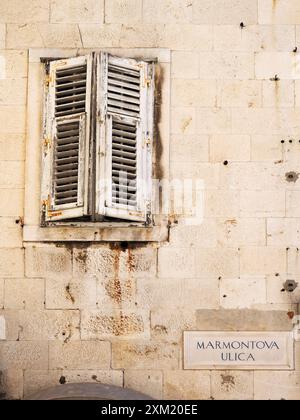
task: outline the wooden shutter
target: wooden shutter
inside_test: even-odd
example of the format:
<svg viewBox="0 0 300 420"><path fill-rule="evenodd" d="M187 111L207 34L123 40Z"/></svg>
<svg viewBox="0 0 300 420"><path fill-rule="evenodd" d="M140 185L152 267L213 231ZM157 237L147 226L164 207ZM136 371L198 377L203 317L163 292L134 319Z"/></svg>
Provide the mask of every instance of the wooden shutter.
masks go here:
<svg viewBox="0 0 300 420"><path fill-rule="evenodd" d="M116 57L102 52L98 57L97 75L98 91L97 106L98 104L97 145L98 155L96 173L96 211L99 215L122 219L149 222L151 213L152 175L152 167L153 115L154 73L154 64L136 60Z"/></svg>
<svg viewBox="0 0 300 420"><path fill-rule="evenodd" d="M50 62L45 111L43 149L42 199L45 222L80 217L87 214L89 144L91 96L91 72L92 60L90 55Z"/></svg>

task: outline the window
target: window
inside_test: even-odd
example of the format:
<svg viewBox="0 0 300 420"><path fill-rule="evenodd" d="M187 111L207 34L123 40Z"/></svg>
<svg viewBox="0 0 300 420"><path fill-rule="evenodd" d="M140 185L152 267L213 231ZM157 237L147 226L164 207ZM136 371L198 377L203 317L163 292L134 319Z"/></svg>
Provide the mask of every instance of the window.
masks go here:
<svg viewBox="0 0 300 420"><path fill-rule="evenodd" d="M41 189L42 193L42 225L62 221L81 221L94 222L127 220L151 225L153 123L154 107L154 63L135 59L125 59L102 52L79 57L46 61L47 77L43 126L42 175Z"/></svg>

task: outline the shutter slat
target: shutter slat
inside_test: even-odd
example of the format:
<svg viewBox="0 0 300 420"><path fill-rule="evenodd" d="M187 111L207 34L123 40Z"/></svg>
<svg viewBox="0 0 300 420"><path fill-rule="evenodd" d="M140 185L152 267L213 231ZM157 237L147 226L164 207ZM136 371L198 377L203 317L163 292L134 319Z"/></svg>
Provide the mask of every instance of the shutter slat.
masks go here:
<svg viewBox="0 0 300 420"><path fill-rule="evenodd" d="M86 65L84 66L78 66L56 71L55 88L55 116L58 117L72 115L85 112L86 106L86 91L87 69ZM80 92L78 92L78 84L80 87Z"/></svg>
<svg viewBox="0 0 300 420"><path fill-rule="evenodd" d="M129 116L139 117L140 109L140 70L133 70L125 67L113 65L108 62L107 96L107 106L108 112L111 112Z"/></svg>
<svg viewBox="0 0 300 420"><path fill-rule="evenodd" d="M126 95L130 97L138 98L138 99L140 98L140 94L139 91L138 91L127 89L123 87L117 86L115 86L112 84L109 85L109 90L110 94L116 93Z"/></svg>
<svg viewBox="0 0 300 420"><path fill-rule="evenodd" d="M108 101L108 108L113 107L116 109L118 109L119 107L120 113L126 112L124 111L126 110L139 112L139 105L135 105L128 102L124 96L120 95L119 96L119 100L109 98Z"/></svg>
<svg viewBox="0 0 300 420"><path fill-rule="evenodd" d="M128 205L132 206L136 205L136 195L131 195L136 193L136 176L137 170L136 165L137 161L136 146L136 122L128 123L119 123L113 117L112 122L112 176L112 202L116 204ZM129 143L131 152L125 151L122 147L122 143ZM114 147L116 144L117 148Z"/></svg>
<svg viewBox="0 0 300 420"><path fill-rule="evenodd" d="M79 166L79 144L80 120L74 122L58 123L57 126L57 135L61 137L61 139L57 139L54 152L54 193L55 205L72 204L76 205L78 198L78 188Z"/></svg>
<svg viewBox="0 0 300 420"><path fill-rule="evenodd" d="M118 94L110 93L110 97L111 99L120 100L120 98L129 103L131 103L136 105L139 107L140 102L139 99L132 97L128 96L127 94L122 91L119 91Z"/></svg>

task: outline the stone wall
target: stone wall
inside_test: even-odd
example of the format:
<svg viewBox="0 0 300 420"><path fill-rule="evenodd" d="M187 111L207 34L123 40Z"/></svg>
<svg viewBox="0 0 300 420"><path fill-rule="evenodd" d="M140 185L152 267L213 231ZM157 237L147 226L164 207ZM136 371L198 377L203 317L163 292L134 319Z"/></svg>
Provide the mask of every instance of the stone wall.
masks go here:
<svg viewBox="0 0 300 420"><path fill-rule="evenodd" d="M291 294L282 291L283 283L290 278L300 281L300 185L299 176L300 142L300 4L298 0L70 0L0 0L0 314L6 321L5 340L0 341L0 395L4 398L23 398L40 389L68 382L100 382L136 389L157 398L216 399L291 399L300 397L300 342L295 343L296 371L184 371L182 367L182 330L245 330L268 331L291 330L300 298L300 286ZM180 216L176 226L171 226L169 243L149 245L132 244L124 248L107 244L25 244L22 240L25 177L26 109L27 97L28 51L35 48L93 49L112 48L166 48L171 50L171 100L170 173L173 178L187 177L204 179L204 220L200 226L186 226Z"/></svg>

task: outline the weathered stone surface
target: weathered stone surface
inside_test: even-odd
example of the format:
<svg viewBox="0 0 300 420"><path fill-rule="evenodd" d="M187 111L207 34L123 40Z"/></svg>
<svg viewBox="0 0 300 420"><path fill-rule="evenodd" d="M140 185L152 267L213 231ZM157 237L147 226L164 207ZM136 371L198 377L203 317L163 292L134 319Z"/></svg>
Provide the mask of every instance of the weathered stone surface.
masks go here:
<svg viewBox="0 0 300 420"><path fill-rule="evenodd" d="M199 66L199 57L197 52L172 51L172 55L171 74L173 78L194 79L198 78ZM186 65L187 61L189 64L188 68Z"/></svg>
<svg viewBox="0 0 300 420"><path fill-rule="evenodd" d="M280 310L267 310L245 309L231 309L209 310L201 310L203 309L197 311L196 315L197 327L198 330L227 331L288 331L292 329L293 325L292 321L289 316L288 311Z"/></svg>
<svg viewBox="0 0 300 420"><path fill-rule="evenodd" d="M263 81L263 106L266 107L270 106L273 107L295 107L295 88L294 81L286 80L282 80L279 82L274 83L274 82L269 80L267 81Z"/></svg>
<svg viewBox="0 0 300 420"><path fill-rule="evenodd" d="M216 231L217 235L217 240L218 244L222 246L233 247L237 247L245 245L263 246L266 242L266 232L265 219L261 218L233 218L231 219L218 219L216 223L217 223Z"/></svg>
<svg viewBox="0 0 300 420"><path fill-rule="evenodd" d="M250 277L234 278L226 278L220 280L220 303L222 307L227 308L249 308L256 304L266 303L266 281L263 276L259 277L254 277Z"/></svg>
<svg viewBox="0 0 300 420"><path fill-rule="evenodd" d="M71 252L68 248L62 247L57 247L50 245L48 246L31 246L25 249L25 266L26 276L31 277L46 277L44 276L53 277L63 277L70 276L72 272L72 257Z"/></svg>
<svg viewBox="0 0 300 420"><path fill-rule="evenodd" d="M179 277L188 278L192 278L196 276L195 267L194 250L190 249L182 248L176 248L178 249L172 248L160 248L158 251L158 273L159 277L166 278L181 278Z"/></svg>
<svg viewBox="0 0 300 420"><path fill-rule="evenodd" d="M252 54L248 53L232 53L227 51L225 52L210 52L206 53L202 52L200 54L200 58L199 75L201 79L239 79L243 80L252 79L254 75L253 64L254 58Z"/></svg>
<svg viewBox="0 0 300 420"><path fill-rule="evenodd" d="M44 308L45 302L45 283L44 279L39 279L21 278L15 279L11 278L7 278L5 281L5 299L4 303L5 309L26 309L29 311L36 310L40 310Z"/></svg>
<svg viewBox="0 0 300 420"><path fill-rule="evenodd" d="M5 342L0 342L0 369L47 369L48 365L48 345L47 341L7 341Z"/></svg>
<svg viewBox="0 0 300 420"><path fill-rule="evenodd" d="M7 161L11 161L24 160L25 154L25 134L10 134L6 133L4 134L0 134L0 147L1 159Z"/></svg>
<svg viewBox="0 0 300 420"><path fill-rule="evenodd" d="M121 24L107 24L103 25L93 24L79 24L79 28L84 49L85 48L91 48L116 47L120 47Z"/></svg>
<svg viewBox="0 0 300 420"><path fill-rule="evenodd" d="M21 2L18 0L10 0L12 1L0 3L0 22L9 23L39 22L48 22L49 18L49 0L25 0Z"/></svg>
<svg viewBox="0 0 300 420"><path fill-rule="evenodd" d="M238 191L222 190L212 190L214 189L204 191L204 216L207 217L223 218L225 217L231 219L238 217L240 212L239 207L239 200L240 196Z"/></svg>
<svg viewBox="0 0 300 420"><path fill-rule="evenodd" d="M26 93L27 82L25 78L23 79L8 79L0 80L0 105L26 105Z"/></svg>
<svg viewBox="0 0 300 420"><path fill-rule="evenodd" d="M23 398L23 371L20 369L14 369L12 368L7 370L1 370L0 375L0 393L1 399L10 400L19 400Z"/></svg>
<svg viewBox="0 0 300 420"><path fill-rule="evenodd" d="M164 371L164 399L177 400L183 400L187 399L196 400L206 400L210 398L210 372L203 371L199 372L195 371L185 371L176 370L172 371Z"/></svg>
<svg viewBox="0 0 300 420"><path fill-rule="evenodd" d="M82 47L81 37L78 25L72 24L37 24L27 24L23 25L19 24L13 24L7 25L7 47L18 49L25 48L29 45L32 48L78 48Z"/></svg>
<svg viewBox="0 0 300 420"><path fill-rule="evenodd" d="M236 277L239 273L239 256L237 250L228 248L226 249L219 247L218 248L200 249L197 250L196 257L196 272L198 277Z"/></svg>
<svg viewBox="0 0 300 420"><path fill-rule="evenodd" d="M286 213L287 217L300 217L299 202L300 204L300 191L287 191L286 194Z"/></svg>
<svg viewBox="0 0 300 420"><path fill-rule="evenodd" d="M277 247L241 247L240 271L241 275L265 275L279 272L284 272L286 269L286 253L285 249Z"/></svg>
<svg viewBox="0 0 300 420"><path fill-rule="evenodd" d="M208 162L209 158L208 153L208 149L209 145L208 136L204 135L200 136L192 135L184 135L178 134L172 136L171 140L170 151L170 158L172 162L174 161L182 163L183 162Z"/></svg>
<svg viewBox="0 0 300 420"><path fill-rule="evenodd" d="M212 371L211 374L211 380L212 398L216 400L222 400L226 399L233 400L253 400L253 372L249 371L243 371L245 372L237 371Z"/></svg>
<svg viewBox="0 0 300 420"><path fill-rule="evenodd" d="M51 4L50 23L77 23L84 22L92 24L93 23L103 23L104 17L104 0L68 0L63 2L56 0L51 0Z"/></svg>
<svg viewBox="0 0 300 420"><path fill-rule="evenodd" d="M173 107L171 111L171 129L173 134L195 135L195 130L196 116L195 109L190 107Z"/></svg>
<svg viewBox="0 0 300 420"><path fill-rule="evenodd" d="M186 23L190 22L192 17L192 4L188 4L185 0L167 0L162 2L158 0L143 0L143 21L148 22L175 23L179 24Z"/></svg>
<svg viewBox="0 0 300 420"><path fill-rule="evenodd" d="M2 59L4 63L5 71L4 78L8 78L10 79L27 77L27 67L28 69L27 60L27 51L23 50L0 50L0 64ZM13 133L17 132L14 129Z"/></svg>
<svg viewBox="0 0 300 420"><path fill-rule="evenodd" d="M156 253L156 249L144 247L130 247L127 249L123 249L119 246L113 246L110 247L106 246L93 246L86 249L74 249L73 268L73 272L74 276L86 274L92 274L104 279L107 278L113 278L117 279L122 277L125 278L133 277L143 275L147 276L155 273Z"/></svg>
<svg viewBox="0 0 300 420"><path fill-rule="evenodd" d="M96 276L83 276L78 278L46 278L46 298L45 303L47 309L84 309L88 308L95 309L96 307L97 293Z"/></svg>
<svg viewBox="0 0 300 420"><path fill-rule="evenodd" d="M172 50L185 51L211 51L213 46L213 25L202 25L184 24L180 25L173 23L175 24L166 24L162 31L162 28L160 24L159 29L159 47L168 48Z"/></svg>
<svg viewBox="0 0 300 420"><path fill-rule="evenodd" d="M251 157L253 161L270 161L277 162L282 160L283 156L283 148L281 142L281 136L259 135L253 135L251 141Z"/></svg>
<svg viewBox="0 0 300 420"><path fill-rule="evenodd" d="M1 199L0 202L0 217L14 217L17 219L23 215L24 189L0 189L0 195ZM0 260L1 262L1 255Z"/></svg>
<svg viewBox="0 0 300 420"><path fill-rule="evenodd" d="M109 342L99 341L71 341L67 343L63 343L58 341L53 341L49 343L49 365L50 369L66 369L70 370L79 369L106 369L110 368L111 351Z"/></svg>
<svg viewBox="0 0 300 420"><path fill-rule="evenodd" d="M234 134L271 135L280 135L285 136L287 132L287 128L289 128L289 135L296 135L299 131L299 118L300 112L299 108L292 109L288 108L279 108L276 112L271 108L233 108L231 113L232 123L232 131ZM275 76L271 72L262 77L268 79ZM272 62L272 56L265 59L268 63ZM280 57L279 60L281 62L285 60L285 57ZM289 78L295 78L293 76Z"/></svg>
<svg viewBox="0 0 300 420"><path fill-rule="evenodd" d="M6 248L0 248L0 271L2 277L22 277L24 274L24 253L23 249L19 248L12 248L14 249Z"/></svg>
<svg viewBox="0 0 300 420"><path fill-rule="evenodd" d="M177 345L173 344L163 344L156 342L148 342L138 341L136 342L117 342L112 344L112 365L113 369L135 369L174 369L178 368L179 360L179 349Z"/></svg>
<svg viewBox="0 0 300 420"><path fill-rule="evenodd" d="M201 80L177 79L172 82L171 100L171 104L175 106L179 103L185 107L213 107L216 101L217 89L216 80Z"/></svg>
<svg viewBox="0 0 300 420"><path fill-rule="evenodd" d="M155 399L162 399L163 379L163 375L161 371L153 370L124 370L124 387L139 391L143 390L143 394L144 393Z"/></svg>
<svg viewBox="0 0 300 420"><path fill-rule="evenodd" d="M218 105L224 107L260 107L262 104L262 86L261 81L253 80L225 80L223 81L221 80L217 82L218 88Z"/></svg>
<svg viewBox="0 0 300 420"><path fill-rule="evenodd" d="M272 78L273 79L276 73L279 79L290 79L299 78L297 71L297 66L298 54L290 52L264 52L255 54L255 77L258 79L264 79L268 80Z"/></svg>
<svg viewBox="0 0 300 420"><path fill-rule="evenodd" d="M121 338L148 338L150 334L149 332L150 318L149 313L137 311L133 312L127 310L123 311L121 307L119 310L109 311L98 310L96 311L81 311L81 337L85 340L96 339Z"/></svg>
<svg viewBox="0 0 300 420"><path fill-rule="evenodd" d="M20 340L36 340L40 339L47 340L60 340L66 343L72 340L79 340L79 324L80 322L79 311L58 311L54 310L34 311L35 307L30 310L20 312L20 335L19 333Z"/></svg>
<svg viewBox="0 0 300 420"><path fill-rule="evenodd" d="M0 24L0 49L5 48L6 31L6 25L4 24Z"/></svg>
<svg viewBox="0 0 300 420"><path fill-rule="evenodd" d="M232 161L250 161L250 136L244 135L241 136L237 135L216 135L210 137L210 162L224 162L225 160Z"/></svg>
<svg viewBox="0 0 300 420"><path fill-rule="evenodd" d="M133 24L141 21L142 17L142 0L125 0L127 1L121 0L122 1L116 0L111 0L105 3L105 23L123 23L133 25Z"/></svg>
<svg viewBox="0 0 300 420"><path fill-rule="evenodd" d="M202 308L215 308L219 307L219 298L218 277L211 278L195 278L191 279L181 278L164 278L159 280L155 279L146 281L142 278L137 281L137 295L136 300L137 304L140 309L146 308L152 310L160 308L167 313L167 308L176 312L179 308L188 308L192 309L201 307Z"/></svg>
<svg viewBox="0 0 300 420"><path fill-rule="evenodd" d="M0 243L0 247L11 248L22 248L22 228L20 225L20 220L13 217L0 217L0 228L1 232Z"/></svg>
<svg viewBox="0 0 300 420"><path fill-rule="evenodd" d="M194 330L196 326L196 311L191 308L183 310L179 308L175 310L168 310L160 308L160 309L151 311L151 338L158 341L182 342L182 334L184 330Z"/></svg>
<svg viewBox="0 0 300 420"><path fill-rule="evenodd" d="M300 274L300 259L299 255L300 251L298 247L292 247L286 249L287 257L287 270L288 274L294 276Z"/></svg>
<svg viewBox="0 0 300 420"><path fill-rule="evenodd" d="M4 305L4 279L0 279L0 309L3 309Z"/></svg>
<svg viewBox="0 0 300 420"><path fill-rule="evenodd" d="M300 372L277 372L267 371L269 372L261 371L254 371L254 399L259 400L299 400L300 376Z"/></svg>
<svg viewBox="0 0 300 420"><path fill-rule="evenodd" d="M217 25L220 24L238 24L242 21L252 24L257 23L257 2L246 2L243 0L217 0L212 3L210 0L201 0L193 3L192 8L193 15L192 19L194 23L203 24L212 23Z"/></svg>
<svg viewBox="0 0 300 420"><path fill-rule="evenodd" d="M292 25L300 23L299 10L300 12L299 4L297 0L258 0L258 22L261 24L290 24Z"/></svg>
<svg viewBox="0 0 300 420"><path fill-rule="evenodd" d="M246 27L242 31L239 25L218 25L214 27L214 47L216 51L223 51L225 50L245 52L274 51L291 51L294 49L295 39L294 29L293 25L248 25L246 22Z"/></svg>
<svg viewBox="0 0 300 420"><path fill-rule="evenodd" d="M0 108L0 133L16 133L21 134L25 132L25 122L26 110L25 106L21 105L2 105Z"/></svg>

